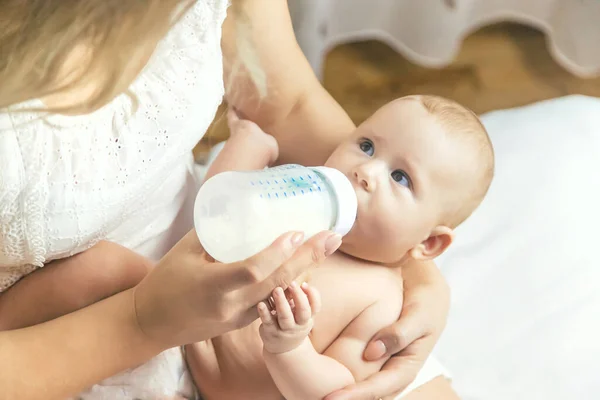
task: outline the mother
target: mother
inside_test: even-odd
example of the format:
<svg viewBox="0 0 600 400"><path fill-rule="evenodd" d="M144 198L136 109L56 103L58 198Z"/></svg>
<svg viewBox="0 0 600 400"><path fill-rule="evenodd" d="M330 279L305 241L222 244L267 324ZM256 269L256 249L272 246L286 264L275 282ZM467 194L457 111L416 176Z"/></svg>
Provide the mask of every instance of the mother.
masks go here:
<svg viewBox="0 0 600 400"><path fill-rule="evenodd" d="M181 344L208 339L255 319L254 305L274 289L325 258L327 234L319 236L295 251L283 238L253 259L223 268L208 261L192 232L179 240L190 227L189 200L194 195L191 150L207 129L224 94L224 76L227 101L278 139L281 163L320 164L354 124L316 80L295 41L285 0L234 0L227 14L227 0L98 0L88 1L38 0L7 0L0 2L0 284L5 286L51 261L79 253L102 239L118 242L158 261L157 265L139 285L53 321L23 329L0 332L0 385L2 398L65 398ZM401 390L412 380L431 351L446 321L449 291L434 265L415 265L405 271L406 291L404 310L399 322L378 334L366 351L368 357L397 353L375 377L331 397L365 399L383 397ZM442 398L431 393L451 393L446 381L436 379L422 387L429 397Z"/></svg>

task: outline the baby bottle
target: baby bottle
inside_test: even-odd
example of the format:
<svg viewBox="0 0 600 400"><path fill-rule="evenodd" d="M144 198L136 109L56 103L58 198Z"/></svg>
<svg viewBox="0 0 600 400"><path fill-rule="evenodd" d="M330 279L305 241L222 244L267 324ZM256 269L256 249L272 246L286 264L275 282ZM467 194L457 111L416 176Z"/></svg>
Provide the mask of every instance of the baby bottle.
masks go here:
<svg viewBox="0 0 600 400"><path fill-rule="evenodd" d="M204 248L215 260L225 263L243 260L263 250L282 234L291 231L303 231L306 239L324 230L330 230L343 236L349 232L355 222L357 210L357 198L352 185L345 175L336 169L325 167L307 167L291 164L256 171L226 172L215 175L203 184L197 195L194 207L194 223L197 235Z"/></svg>

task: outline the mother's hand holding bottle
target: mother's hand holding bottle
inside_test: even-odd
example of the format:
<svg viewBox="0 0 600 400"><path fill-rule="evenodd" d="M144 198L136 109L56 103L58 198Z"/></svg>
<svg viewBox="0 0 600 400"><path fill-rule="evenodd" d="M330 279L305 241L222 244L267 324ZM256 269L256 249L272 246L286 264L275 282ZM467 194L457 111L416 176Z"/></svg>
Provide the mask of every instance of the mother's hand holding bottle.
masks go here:
<svg viewBox="0 0 600 400"><path fill-rule="evenodd" d="M256 304L268 297L276 286L286 287L303 272L318 265L341 245L341 236L328 232L321 232L303 244L304 234L291 232L284 234L263 251L244 261L228 264L216 263L204 250L200 244L195 231L191 231L163 258L155 268L135 289L134 296L137 321L144 334L160 348L167 348L208 339L249 324L257 318Z"/></svg>

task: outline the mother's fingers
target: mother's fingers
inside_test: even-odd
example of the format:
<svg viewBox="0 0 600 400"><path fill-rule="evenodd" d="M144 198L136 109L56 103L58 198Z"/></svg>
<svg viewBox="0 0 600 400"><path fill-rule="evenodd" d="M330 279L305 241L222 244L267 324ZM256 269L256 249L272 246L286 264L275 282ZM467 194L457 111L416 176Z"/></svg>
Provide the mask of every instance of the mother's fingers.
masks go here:
<svg viewBox="0 0 600 400"><path fill-rule="evenodd" d="M258 276L254 284L245 287L239 290L239 299L246 304L247 307L252 307L269 296L272 290L276 287L287 288L293 280L297 278L300 274L320 264L325 258L333 253L341 245L341 236L329 232L322 232L314 236L295 251L290 259L284 259L275 252L275 259L268 258L268 253L261 253L254 265L255 271L260 271L259 274L266 273L267 277Z"/></svg>
<svg viewBox="0 0 600 400"><path fill-rule="evenodd" d="M297 248L301 245L304 238L303 234L299 232L290 232L281 236L277 239L268 247L259 253L246 260L230 264L226 264L220 265L223 269L219 279L224 281L218 283L224 287L229 292L248 287L265 280L269 275L292 257ZM263 297L254 302L253 305L264 299L266 296Z"/></svg>

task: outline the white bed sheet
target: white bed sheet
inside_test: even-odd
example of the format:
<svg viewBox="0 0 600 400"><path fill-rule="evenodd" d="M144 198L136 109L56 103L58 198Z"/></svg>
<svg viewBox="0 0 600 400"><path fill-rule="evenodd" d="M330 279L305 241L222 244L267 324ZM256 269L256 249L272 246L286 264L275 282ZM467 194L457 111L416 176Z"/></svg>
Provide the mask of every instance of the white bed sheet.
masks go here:
<svg viewBox="0 0 600 400"><path fill-rule="evenodd" d="M600 245L600 99L582 96L569 96L519 108L492 112L481 117L492 138L496 153L496 175L487 197L475 214L457 230L456 243L437 261L452 288L452 306L447 328L433 353L452 374L454 386L463 400L600 399L600 382L598 363L600 356L600 265L598 254Z"/></svg>

